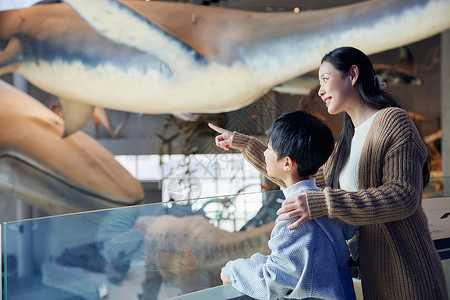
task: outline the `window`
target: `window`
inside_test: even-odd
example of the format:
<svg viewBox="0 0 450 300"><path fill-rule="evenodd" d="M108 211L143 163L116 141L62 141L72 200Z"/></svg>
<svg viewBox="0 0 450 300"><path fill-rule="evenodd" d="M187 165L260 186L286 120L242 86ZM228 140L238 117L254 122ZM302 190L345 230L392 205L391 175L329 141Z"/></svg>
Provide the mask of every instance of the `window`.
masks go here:
<svg viewBox="0 0 450 300"><path fill-rule="evenodd" d="M141 181L160 181L162 188L162 201L206 198L205 201L196 201L195 205L202 206L208 200L215 196L228 195L233 196L238 193L261 192L261 175L239 154L199 154L187 156L183 155L122 155L116 156L116 160L120 163L136 178ZM257 213L262 203L261 194L246 196L239 200L232 211L217 216L216 225L225 221L221 218L232 220L234 228L238 228ZM201 207L192 206L197 210ZM208 207L215 208L214 204ZM234 230L227 225L229 229Z"/></svg>

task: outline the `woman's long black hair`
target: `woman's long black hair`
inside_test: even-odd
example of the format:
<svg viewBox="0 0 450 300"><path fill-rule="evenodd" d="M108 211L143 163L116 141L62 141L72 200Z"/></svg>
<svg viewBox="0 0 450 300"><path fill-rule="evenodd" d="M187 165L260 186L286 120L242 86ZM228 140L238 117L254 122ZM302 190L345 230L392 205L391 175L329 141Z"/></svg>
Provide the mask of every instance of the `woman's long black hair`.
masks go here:
<svg viewBox="0 0 450 300"><path fill-rule="evenodd" d="M362 98L369 107L376 109L381 109L389 107L401 107L398 99L382 90L374 69L368 57L361 51L352 47L341 47L333 50L325 55L322 59L321 63L326 61L334 66L341 74L341 76L345 76L349 74L351 66L356 65L359 69L359 75L357 81L358 88ZM326 185L333 188L339 188L339 175L342 169L345 165L350 153L351 143L354 132L354 126L349 115L344 111L343 125L337 146L336 158L333 162L331 176ZM429 167L429 154L427 160L423 167L423 184L424 188L428 184L430 176Z"/></svg>

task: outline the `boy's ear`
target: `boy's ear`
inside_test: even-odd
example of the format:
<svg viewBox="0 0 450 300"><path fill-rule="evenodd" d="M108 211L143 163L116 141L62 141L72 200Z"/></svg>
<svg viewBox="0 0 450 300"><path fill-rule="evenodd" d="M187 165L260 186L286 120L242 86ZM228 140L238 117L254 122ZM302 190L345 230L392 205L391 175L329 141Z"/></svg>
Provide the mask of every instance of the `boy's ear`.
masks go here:
<svg viewBox="0 0 450 300"><path fill-rule="evenodd" d="M293 168L294 164L294 162L290 157L286 156L284 159L284 163L283 168L284 171L289 171Z"/></svg>

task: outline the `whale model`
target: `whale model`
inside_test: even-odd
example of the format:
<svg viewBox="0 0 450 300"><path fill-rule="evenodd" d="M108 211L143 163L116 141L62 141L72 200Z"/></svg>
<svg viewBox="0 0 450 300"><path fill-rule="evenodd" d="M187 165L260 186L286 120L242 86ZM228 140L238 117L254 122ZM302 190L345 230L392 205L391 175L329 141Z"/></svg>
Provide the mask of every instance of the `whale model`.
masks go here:
<svg viewBox="0 0 450 300"><path fill-rule="evenodd" d="M347 45L357 47L369 55L409 44L435 35L450 28L450 0L401 0L365 1L335 8L295 12L254 12L190 4L151 1L80 0L65 0L66 3L45 4L0 12L0 74L18 72L37 87L59 97L64 115L66 136L88 123L94 106L133 112L153 114L176 113L214 113L232 111L252 103L272 88L317 68L322 56L335 47Z"/></svg>
<svg viewBox="0 0 450 300"><path fill-rule="evenodd" d="M37 100L7 83L0 80L0 154L0 192L18 199L52 214L59 214L98 209L127 206L142 203L144 194L142 186L130 173L115 160L114 156L99 143L84 132L79 131L63 139L60 137L64 130L64 120Z"/></svg>

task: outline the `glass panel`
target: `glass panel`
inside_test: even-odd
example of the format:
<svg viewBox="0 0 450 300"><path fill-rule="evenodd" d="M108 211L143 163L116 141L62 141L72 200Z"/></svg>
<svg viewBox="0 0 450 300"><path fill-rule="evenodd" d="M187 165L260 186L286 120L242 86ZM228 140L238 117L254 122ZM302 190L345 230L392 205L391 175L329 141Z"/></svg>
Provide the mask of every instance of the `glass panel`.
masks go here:
<svg viewBox="0 0 450 300"><path fill-rule="evenodd" d="M35 219L4 223L2 227L3 241L3 284L5 299L43 299L47 300L58 299L119 299L167 299L221 285L220 271L227 261L240 257L248 257L256 252L267 253L267 243L280 201L283 197L280 191L260 193L240 193L233 195L136 206ZM446 225L450 216L450 198L445 196L425 198L422 204L429 220L430 231L444 266L448 283L450 283L450 229ZM216 288L210 291L222 293L221 289Z"/></svg>
<svg viewBox="0 0 450 300"><path fill-rule="evenodd" d="M160 203L58 216L4 223L4 275L5 299L100 299L107 296L107 299L166 299L220 285L220 270L228 260L240 257L248 257L256 251L267 252L267 243L275 215L267 219L267 213L254 218L265 199L272 200L281 192L248 193L186 201ZM232 233L239 230L245 225L249 228L245 231ZM264 221L269 223L255 229L253 225L261 225ZM273 202L279 208L279 202Z"/></svg>
<svg viewBox="0 0 450 300"><path fill-rule="evenodd" d="M424 192L423 207L428 219L428 224L430 232L435 244L435 246L441 259L446 277L447 287L450 287L450 226L448 226L450 218L450 177L432 177ZM450 297L450 288L449 290L449 299Z"/></svg>
<svg viewBox="0 0 450 300"><path fill-rule="evenodd" d="M424 198L441 197L449 197L450 195L450 177L432 177L429 183L424 190Z"/></svg>

